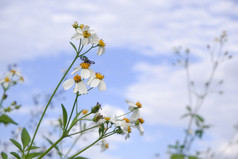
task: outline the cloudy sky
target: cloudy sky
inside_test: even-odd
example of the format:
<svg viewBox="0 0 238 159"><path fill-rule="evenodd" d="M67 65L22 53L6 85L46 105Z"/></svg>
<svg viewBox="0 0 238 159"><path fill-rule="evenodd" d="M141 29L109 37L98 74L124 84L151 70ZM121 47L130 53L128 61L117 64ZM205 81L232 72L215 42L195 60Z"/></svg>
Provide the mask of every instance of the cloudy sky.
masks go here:
<svg viewBox="0 0 238 159"><path fill-rule="evenodd" d="M213 127L207 132L204 140L195 143L198 150L204 150L210 146L215 152L227 146L227 141L231 140L235 131L232 126L238 121L237 115L238 111L238 87L237 83L238 75L238 61L236 57L238 49L238 2L234 0L210 0L206 1L172 0L126 0L102 1L71 0L65 1L61 0L21 1L14 0L6 1L0 0L0 77L4 76L8 64L17 63L26 80L23 86L18 86L12 93L16 95L19 103L28 108L32 107L32 98L33 94L50 93L59 80L63 69L67 68L74 56L73 48L68 44L74 31L71 26L74 21L90 25L106 43L106 54L101 57L96 57L96 49L89 55L96 63L93 68L105 74L105 78L108 88L107 92L99 92L95 90L81 101L82 105L89 108L97 101L101 102L107 111L127 111L127 106L123 99L143 102L142 114L145 120L145 134L141 138L136 131L131 135L131 139L126 141L122 138L112 137L109 141L111 146L109 150L103 153L91 150L84 155L94 158L99 155L106 159L153 158L159 153L161 158L166 158L167 145L172 144L178 139L182 140L184 130L188 120L179 118L185 111L185 107L188 103L184 69L180 67L175 67L171 64L176 60L173 48L179 46L190 48L193 62L191 66L191 78L199 84L208 78L210 67L210 55L206 48L207 44L213 45L214 39L226 29L228 36L228 42L224 47L234 58L230 61L224 62L215 76L215 81L224 80L224 84L217 89L225 91L222 96L215 93L211 94L202 107L200 112ZM229 147L223 154L227 156L234 155L234 150L238 147ZM73 100L68 91L65 96L67 97L66 103ZM23 107L21 113L28 112Z"/></svg>

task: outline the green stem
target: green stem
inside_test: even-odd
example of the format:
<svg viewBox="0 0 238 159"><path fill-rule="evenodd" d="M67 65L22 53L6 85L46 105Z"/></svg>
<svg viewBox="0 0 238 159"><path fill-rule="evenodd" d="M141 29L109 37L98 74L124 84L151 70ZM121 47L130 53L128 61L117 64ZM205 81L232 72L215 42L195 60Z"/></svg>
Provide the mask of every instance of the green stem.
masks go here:
<svg viewBox="0 0 238 159"><path fill-rule="evenodd" d="M96 126L91 127L87 129L74 133L68 135L68 136L72 136L77 134L82 133L86 131L90 130L99 126L100 125L96 125Z"/></svg>
<svg viewBox="0 0 238 159"><path fill-rule="evenodd" d="M5 88L0 102L0 108L4 107L2 105L4 100L4 96L5 96L6 91Z"/></svg>
<svg viewBox="0 0 238 159"><path fill-rule="evenodd" d="M115 117L118 118L124 116L131 113L132 112L136 109L137 109L139 108L135 108L133 109L129 112Z"/></svg>
<svg viewBox="0 0 238 159"><path fill-rule="evenodd" d="M38 159L41 159L43 157L52 149L63 139L67 136L62 135L52 146L51 144L51 147L47 149L44 153L39 156Z"/></svg>
<svg viewBox="0 0 238 159"><path fill-rule="evenodd" d="M65 128L67 131L67 128L70 122L73 112L77 102L78 97L79 97L78 93L76 93L76 97L72 108L70 116L68 120L68 122Z"/></svg>
<svg viewBox="0 0 238 159"><path fill-rule="evenodd" d="M100 136L97 140L82 150L70 157L68 158L71 159L72 159L86 150L95 144L103 138L101 137Z"/></svg>
<svg viewBox="0 0 238 159"><path fill-rule="evenodd" d="M48 108L50 103L58 89L65 77L75 62L78 57L78 54L77 54L73 61L65 73L56 87L47 104L44 110L37 126L32 139L26 156L27 157L30 151L30 149L33 143L39 128L45 114Z"/></svg>
<svg viewBox="0 0 238 159"><path fill-rule="evenodd" d="M78 119L75 123L76 123L80 120L81 120L85 117L86 117L91 114L93 113L89 113L84 116ZM69 132L72 128L74 125L73 126L71 122L71 125L69 129L67 131Z"/></svg>

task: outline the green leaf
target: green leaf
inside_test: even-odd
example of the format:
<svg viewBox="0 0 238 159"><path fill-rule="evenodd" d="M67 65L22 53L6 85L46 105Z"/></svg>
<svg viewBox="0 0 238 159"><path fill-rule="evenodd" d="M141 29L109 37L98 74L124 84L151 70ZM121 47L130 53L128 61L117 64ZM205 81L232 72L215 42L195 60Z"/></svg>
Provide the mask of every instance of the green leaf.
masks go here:
<svg viewBox="0 0 238 159"><path fill-rule="evenodd" d="M186 108L190 113L191 111L191 107L190 106L186 106Z"/></svg>
<svg viewBox="0 0 238 159"><path fill-rule="evenodd" d="M186 157L184 155L178 154L172 154L170 158L171 159L184 159Z"/></svg>
<svg viewBox="0 0 238 159"><path fill-rule="evenodd" d="M190 114L187 113L183 115L182 114L181 118L184 118L190 115Z"/></svg>
<svg viewBox="0 0 238 159"><path fill-rule="evenodd" d="M30 158L30 159L38 156L42 154L39 152L32 152L34 153L29 153L28 157Z"/></svg>
<svg viewBox="0 0 238 159"><path fill-rule="evenodd" d="M29 145L27 144L29 144L31 140L30 136L28 132L24 127L21 133L21 139L23 146L23 150L25 150L25 147Z"/></svg>
<svg viewBox="0 0 238 159"><path fill-rule="evenodd" d="M70 43L76 52L77 52L77 48L75 46L71 41Z"/></svg>
<svg viewBox="0 0 238 159"><path fill-rule="evenodd" d="M67 112L63 104L61 104L63 116L63 128L65 129L67 121Z"/></svg>
<svg viewBox="0 0 238 159"><path fill-rule="evenodd" d="M57 151L57 152L61 157L62 155L62 154L59 149L57 145L54 146L54 147ZM44 137L52 146L54 144L50 139L44 136Z"/></svg>
<svg viewBox="0 0 238 159"><path fill-rule="evenodd" d="M10 117L5 114L4 114L0 116L0 123L2 123L6 125L11 123L12 124L18 125L17 124L17 123L10 118Z"/></svg>
<svg viewBox="0 0 238 159"><path fill-rule="evenodd" d="M8 157L6 153L2 152L1 151L1 155L3 159L8 159Z"/></svg>
<svg viewBox="0 0 238 159"><path fill-rule="evenodd" d="M77 123L78 117L81 113L83 110L82 110L78 113L77 113L70 125L70 127L75 125Z"/></svg>
<svg viewBox="0 0 238 159"><path fill-rule="evenodd" d="M194 156L188 156L188 159L198 159L198 157Z"/></svg>
<svg viewBox="0 0 238 159"><path fill-rule="evenodd" d="M200 122L204 122L204 118L198 115L196 115L197 120L202 121Z"/></svg>
<svg viewBox="0 0 238 159"><path fill-rule="evenodd" d="M22 148L21 144L14 140L15 139L10 139L11 142L22 152L23 151Z"/></svg>
<svg viewBox="0 0 238 159"><path fill-rule="evenodd" d="M22 159L21 158L16 152L10 152L10 154L11 154L18 159Z"/></svg>
<svg viewBox="0 0 238 159"><path fill-rule="evenodd" d="M41 148L36 146L30 146L32 147L28 147L26 150L28 151L30 149L31 150Z"/></svg>

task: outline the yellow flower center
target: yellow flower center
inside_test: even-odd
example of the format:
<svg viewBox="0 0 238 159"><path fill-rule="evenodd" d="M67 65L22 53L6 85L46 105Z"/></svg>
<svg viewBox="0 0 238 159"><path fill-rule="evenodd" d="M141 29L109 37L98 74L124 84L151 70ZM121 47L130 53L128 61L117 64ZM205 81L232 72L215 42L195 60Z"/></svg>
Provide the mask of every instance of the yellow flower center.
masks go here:
<svg viewBox="0 0 238 159"><path fill-rule="evenodd" d="M88 31L84 31L83 34L85 38L87 38L91 35Z"/></svg>
<svg viewBox="0 0 238 159"><path fill-rule="evenodd" d="M138 119L141 124L145 123L143 122L145 121L141 118Z"/></svg>
<svg viewBox="0 0 238 159"><path fill-rule="evenodd" d="M82 24L78 27L82 29L83 29L84 25L85 24Z"/></svg>
<svg viewBox="0 0 238 159"><path fill-rule="evenodd" d="M104 47L105 45L105 44L102 39L100 40L99 41L99 46Z"/></svg>
<svg viewBox="0 0 238 159"><path fill-rule="evenodd" d="M82 111L83 114L87 114L88 110L87 111L86 109Z"/></svg>
<svg viewBox="0 0 238 159"><path fill-rule="evenodd" d="M131 129L129 125L128 128L128 130L126 130L130 133L131 133Z"/></svg>
<svg viewBox="0 0 238 159"><path fill-rule="evenodd" d="M96 75L96 78L102 80L104 77L105 76L99 73L94 74Z"/></svg>
<svg viewBox="0 0 238 159"><path fill-rule="evenodd" d="M139 109L140 108L142 107L142 104L139 102L137 102L136 105Z"/></svg>
<svg viewBox="0 0 238 159"><path fill-rule="evenodd" d="M108 121L110 120L110 117L104 117L105 120Z"/></svg>
<svg viewBox="0 0 238 159"><path fill-rule="evenodd" d="M21 81L24 81L24 79L22 75L20 78Z"/></svg>
<svg viewBox="0 0 238 159"><path fill-rule="evenodd" d="M11 71L14 75L16 72L15 70L11 70Z"/></svg>
<svg viewBox="0 0 238 159"><path fill-rule="evenodd" d="M7 77L5 77L4 81L7 82L9 82L11 80Z"/></svg>
<svg viewBox="0 0 238 159"><path fill-rule="evenodd" d="M127 118L123 118L123 120L124 120L128 123L129 123L129 119Z"/></svg>
<svg viewBox="0 0 238 159"><path fill-rule="evenodd" d="M80 82L81 80L81 76L78 75L74 76L75 83L76 82Z"/></svg>
<svg viewBox="0 0 238 159"><path fill-rule="evenodd" d="M107 144L109 143L105 144L105 148L108 149L109 148L109 144Z"/></svg>
<svg viewBox="0 0 238 159"><path fill-rule="evenodd" d="M90 66L90 64L88 63L82 63L80 64L83 69L88 69Z"/></svg>

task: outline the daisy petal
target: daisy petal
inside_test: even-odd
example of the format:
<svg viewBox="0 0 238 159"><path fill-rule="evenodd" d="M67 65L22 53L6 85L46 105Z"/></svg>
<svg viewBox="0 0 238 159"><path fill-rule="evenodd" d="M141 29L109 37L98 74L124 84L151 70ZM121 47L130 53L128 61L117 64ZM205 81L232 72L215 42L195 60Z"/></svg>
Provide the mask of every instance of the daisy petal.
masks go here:
<svg viewBox="0 0 238 159"><path fill-rule="evenodd" d="M74 71L70 74L72 75L78 72L79 72L82 67L80 66L76 67L75 66Z"/></svg>
<svg viewBox="0 0 238 159"><path fill-rule="evenodd" d="M64 90L69 90L67 89L71 88L74 83L74 79L69 79L65 81L62 86L63 86Z"/></svg>
<svg viewBox="0 0 238 159"><path fill-rule="evenodd" d="M78 82L78 90L80 94L87 94L87 88L83 81L79 81L81 82Z"/></svg>
<svg viewBox="0 0 238 159"><path fill-rule="evenodd" d="M89 78L90 76L90 71L87 69L82 69L81 72L81 77L85 79Z"/></svg>
<svg viewBox="0 0 238 159"><path fill-rule="evenodd" d="M99 83L100 80L96 78L95 78L91 81L90 86L92 87L96 87L100 84Z"/></svg>
<svg viewBox="0 0 238 159"><path fill-rule="evenodd" d="M105 91L107 87L106 86L105 82L102 80L99 81L98 89L101 91Z"/></svg>
<svg viewBox="0 0 238 159"><path fill-rule="evenodd" d="M77 93L79 90L79 83L77 82L76 81L75 86L73 92L73 93Z"/></svg>

